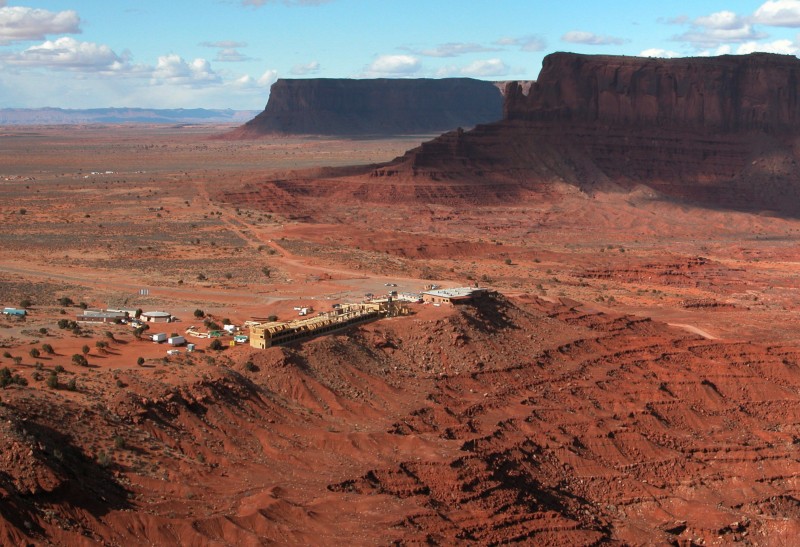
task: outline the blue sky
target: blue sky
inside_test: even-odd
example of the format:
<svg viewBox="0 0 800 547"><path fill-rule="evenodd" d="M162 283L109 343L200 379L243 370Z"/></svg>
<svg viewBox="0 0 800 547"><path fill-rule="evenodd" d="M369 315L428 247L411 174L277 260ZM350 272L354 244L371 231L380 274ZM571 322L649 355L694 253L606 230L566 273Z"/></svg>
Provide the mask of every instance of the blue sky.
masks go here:
<svg viewBox="0 0 800 547"><path fill-rule="evenodd" d="M800 0L642 2L627 0L595 2L516 0L23 0L0 0L0 108L60 107L65 108L121 107L262 109L268 99L269 87L277 78L329 77L471 77L495 80L536 79L545 54L558 50L585 53L677 57L765 51L796 55L800 50Z"/></svg>

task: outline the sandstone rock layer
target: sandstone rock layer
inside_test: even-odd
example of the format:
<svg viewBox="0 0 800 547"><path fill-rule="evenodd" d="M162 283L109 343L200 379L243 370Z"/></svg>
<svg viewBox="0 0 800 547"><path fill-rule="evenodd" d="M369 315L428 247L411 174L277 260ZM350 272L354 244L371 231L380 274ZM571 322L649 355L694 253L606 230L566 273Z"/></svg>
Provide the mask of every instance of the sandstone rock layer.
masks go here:
<svg viewBox="0 0 800 547"><path fill-rule="evenodd" d="M243 138L267 134L381 135L438 132L500 120L502 116L503 96L494 83L466 78L436 79L282 79L273 84L265 110L235 133Z"/></svg>

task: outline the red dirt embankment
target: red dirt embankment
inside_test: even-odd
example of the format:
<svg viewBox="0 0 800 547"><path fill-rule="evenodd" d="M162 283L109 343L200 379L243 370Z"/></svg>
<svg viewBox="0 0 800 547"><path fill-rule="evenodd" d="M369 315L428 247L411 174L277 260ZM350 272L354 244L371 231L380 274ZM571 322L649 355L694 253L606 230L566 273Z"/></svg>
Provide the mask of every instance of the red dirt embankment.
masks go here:
<svg viewBox="0 0 800 547"><path fill-rule="evenodd" d="M634 544L680 541L784 543L799 534L795 446L800 438L800 349L707 339L646 319L606 313L573 302L557 303L524 296L517 299L491 298L474 307L451 309L423 306L417 315L370 323L346 334L321 338L295 347L236 353L214 365L195 360L126 371L101 370L81 376L76 393L13 385L2 392L1 539L9 544L22 542L255 545L267 541L298 543L388 542L449 544L518 541L580 545L614 540Z"/></svg>

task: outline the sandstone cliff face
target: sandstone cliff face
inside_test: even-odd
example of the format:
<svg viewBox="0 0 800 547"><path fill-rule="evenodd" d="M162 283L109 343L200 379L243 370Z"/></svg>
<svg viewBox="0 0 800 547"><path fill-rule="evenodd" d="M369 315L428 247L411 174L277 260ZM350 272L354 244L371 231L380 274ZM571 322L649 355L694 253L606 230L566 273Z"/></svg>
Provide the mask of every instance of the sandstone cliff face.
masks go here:
<svg viewBox="0 0 800 547"><path fill-rule="evenodd" d="M759 54L702 58L662 59L580 55L556 52L546 58L539 78L526 95L518 85L511 85L507 92L505 118L511 120L550 120L600 123L612 125L661 126L732 131L758 129L773 131L795 130L800 119L800 59L787 55Z"/></svg>
<svg viewBox="0 0 800 547"><path fill-rule="evenodd" d="M280 79L272 86L268 103L264 111L238 131L241 136L255 136L261 134L326 134L330 135L403 134L445 131L499 120L502 116L503 97L501 92L493 83L465 78L443 79Z"/></svg>
<svg viewBox="0 0 800 547"><path fill-rule="evenodd" d="M587 190L610 186L625 188L646 185L669 197L710 206L751 210L766 209L800 215L800 61L796 57L766 54L709 58L655 59L557 53L546 57L539 79L527 90L517 82L506 85L503 121L479 126L472 131L447 133L372 171L371 179L471 182L470 200L480 202L501 184L506 195L516 199L530 189L562 181Z"/></svg>

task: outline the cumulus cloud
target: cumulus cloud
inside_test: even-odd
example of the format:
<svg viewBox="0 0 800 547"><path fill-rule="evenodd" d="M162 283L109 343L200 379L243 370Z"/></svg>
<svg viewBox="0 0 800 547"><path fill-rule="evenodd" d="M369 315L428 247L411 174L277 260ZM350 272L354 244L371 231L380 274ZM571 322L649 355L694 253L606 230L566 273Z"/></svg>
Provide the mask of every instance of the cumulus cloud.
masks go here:
<svg viewBox="0 0 800 547"><path fill-rule="evenodd" d="M46 41L40 45L29 47L21 52L5 55L1 58L8 63L19 66L38 67L45 67L58 70L70 70L90 72L111 71L118 71L127 66L127 59L118 55L109 46L88 42L80 42L70 37L63 37L53 41Z"/></svg>
<svg viewBox="0 0 800 547"><path fill-rule="evenodd" d="M750 42L746 42L739 45L736 51L737 54L747 54L755 52L760 52L796 55L800 50L796 44L790 40L786 39L782 39L766 43Z"/></svg>
<svg viewBox="0 0 800 547"><path fill-rule="evenodd" d="M71 10L58 12L52 12L47 10L24 7L0 7L0 44L7 44L15 41L42 40L53 34L80 34L80 19L77 13Z"/></svg>
<svg viewBox="0 0 800 547"><path fill-rule="evenodd" d="M590 32L580 31L569 31L560 38L565 42L589 45L617 45L622 44L626 41L620 38L611 36L598 35Z"/></svg>
<svg viewBox="0 0 800 547"><path fill-rule="evenodd" d="M766 37L765 33L758 32L746 18L729 11L719 11L706 16L699 17L692 21L690 30L675 37L674 40L688 42L696 48L714 48L724 44L751 42L760 40Z"/></svg>
<svg viewBox="0 0 800 547"><path fill-rule="evenodd" d="M371 63L367 69L367 74L378 76L405 76L410 75L421 69L421 63L416 57L408 55L382 55L377 58Z"/></svg>
<svg viewBox="0 0 800 547"><path fill-rule="evenodd" d="M682 57L679 53L669 50L662 49L658 48L652 48L641 51L638 56L645 57L667 58L671 58Z"/></svg>
<svg viewBox="0 0 800 547"><path fill-rule="evenodd" d="M220 82L221 78L213 70L209 62L205 59L199 58L189 62L178 55L173 54L158 57L157 64L152 73L152 78L154 82L166 82L174 84L187 85L196 85Z"/></svg>
<svg viewBox="0 0 800 547"><path fill-rule="evenodd" d="M475 43L461 43L451 42L449 43L441 44L434 48L416 51L417 54L433 57L454 57L471 53L497 51L497 48L491 48Z"/></svg>
<svg viewBox="0 0 800 547"><path fill-rule="evenodd" d="M753 18L755 22L771 26L788 27L800 27L800 0L768 0L755 11Z"/></svg>
<svg viewBox="0 0 800 547"><path fill-rule="evenodd" d="M494 42L498 45L503 46L517 46L522 51L532 52L533 51L542 51L546 48L547 44L546 40L542 37L534 35L517 38L505 37Z"/></svg>
<svg viewBox="0 0 800 547"><path fill-rule="evenodd" d="M320 64L316 60L308 63L295 65L292 67L291 72L294 75L301 75L314 74L319 72L320 68Z"/></svg>
<svg viewBox="0 0 800 547"><path fill-rule="evenodd" d="M473 62L461 69L460 73L465 76L478 77L497 77L506 76L510 71L509 67L501 60L496 58L485 60L478 60Z"/></svg>

